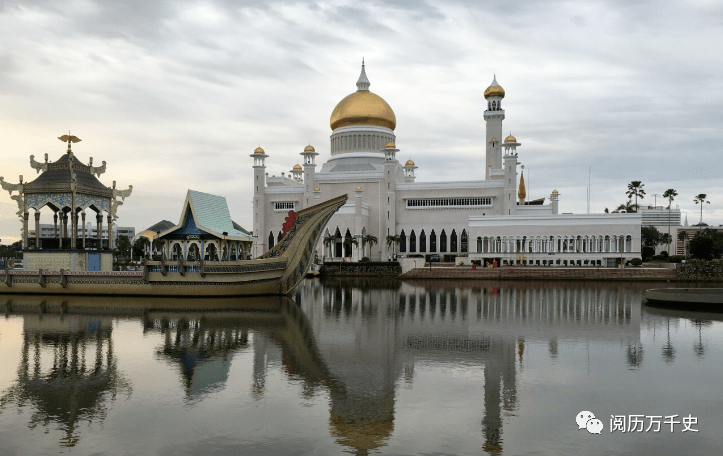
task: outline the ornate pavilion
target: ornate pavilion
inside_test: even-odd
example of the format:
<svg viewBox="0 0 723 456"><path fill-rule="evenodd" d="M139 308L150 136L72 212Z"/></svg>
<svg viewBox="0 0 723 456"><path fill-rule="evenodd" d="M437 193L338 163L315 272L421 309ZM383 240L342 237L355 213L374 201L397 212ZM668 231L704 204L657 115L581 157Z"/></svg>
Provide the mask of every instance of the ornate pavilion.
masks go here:
<svg viewBox="0 0 723 456"><path fill-rule="evenodd" d="M0 177L0 184L18 204L18 215L22 224L21 232L25 269L32 270L39 269L81 271L110 271L112 267L113 224L117 217L117 209L132 192L132 186L125 190L116 189L115 180L111 188L106 186L97 179L106 171L106 162L102 161L102 166L94 167L92 156L86 165L76 157L71 148L71 144L81 141L76 136L64 135L58 138L67 144L67 153L54 162L49 162L47 153L44 162L35 162L34 155L30 155L30 165L40 175L33 181L24 184L22 174L18 184L10 184ZM55 235L53 239L39 239L41 211L47 208L53 212ZM86 231L86 219L94 216L97 224L97 238L88 238ZM35 234L31 240L29 236L30 209L34 210ZM108 240L102 240L102 228L104 217L108 225Z"/></svg>

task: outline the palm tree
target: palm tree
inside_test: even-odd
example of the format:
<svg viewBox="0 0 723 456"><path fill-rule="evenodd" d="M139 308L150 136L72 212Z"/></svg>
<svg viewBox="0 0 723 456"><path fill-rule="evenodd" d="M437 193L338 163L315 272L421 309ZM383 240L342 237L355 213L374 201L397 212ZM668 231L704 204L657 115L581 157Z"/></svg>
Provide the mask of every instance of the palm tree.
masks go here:
<svg viewBox="0 0 723 456"><path fill-rule="evenodd" d="M637 204L638 197L643 200L645 193L644 189L643 191L644 184L641 183L641 181L632 181L628 186L628 190L626 193L631 200L634 195L635 197L635 208L636 208L635 212L638 212L638 202Z"/></svg>
<svg viewBox="0 0 723 456"><path fill-rule="evenodd" d="M363 256L366 256L364 251L366 243L367 244L369 244L370 248L370 255L368 256L371 256L371 249L374 245L378 243L378 238L372 235L368 234L364 235L361 239L362 244Z"/></svg>
<svg viewBox="0 0 723 456"><path fill-rule="evenodd" d="M623 203L618 206L613 212L614 213L630 213L637 212L637 206L633 205L631 200L629 200L625 203Z"/></svg>
<svg viewBox="0 0 723 456"><path fill-rule="evenodd" d="M335 243L336 237L330 234L324 237L323 242L324 246L331 249L331 246ZM333 250L332 252L332 259L333 257Z"/></svg>
<svg viewBox="0 0 723 456"><path fill-rule="evenodd" d="M668 199L669 201L668 209L669 209L668 233L668 239L672 238L671 237L670 232L670 215L672 204L672 202L677 195L678 197L678 194L676 190L671 188L669 189L668 189L663 193L663 197ZM670 254L670 240L669 240L668 245L668 251Z"/></svg>
<svg viewBox="0 0 723 456"><path fill-rule="evenodd" d="M393 254L395 254L395 246L401 244L401 237L398 235L389 235L386 237L386 241L387 249L393 248Z"/></svg>
<svg viewBox="0 0 723 456"><path fill-rule="evenodd" d="M707 194L705 194L701 193L694 198L694 202L701 205L701 214L699 228L702 229L702 212L703 204L705 203L710 204L710 201L707 201Z"/></svg>
<svg viewBox="0 0 723 456"><path fill-rule="evenodd" d="M351 258L352 256L352 246L358 246L359 242L356 238L350 235L349 235L344 238L343 244L345 248L345 249L348 253L348 257Z"/></svg>
<svg viewBox="0 0 723 456"><path fill-rule="evenodd" d="M687 258L687 249L686 242L685 242L688 238L688 233L685 231L682 231L678 232L678 240L682 241L683 243L684 251L684 255L685 253Z"/></svg>

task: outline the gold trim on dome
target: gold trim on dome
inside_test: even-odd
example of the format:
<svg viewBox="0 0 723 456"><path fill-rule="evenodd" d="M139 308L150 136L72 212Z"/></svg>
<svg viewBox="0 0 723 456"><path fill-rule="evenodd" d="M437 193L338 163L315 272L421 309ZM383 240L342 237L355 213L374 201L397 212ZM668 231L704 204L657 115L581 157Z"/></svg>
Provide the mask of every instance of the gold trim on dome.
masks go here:
<svg viewBox="0 0 723 456"><path fill-rule="evenodd" d="M313 146L309 145L304 148L304 152L315 152L315 150Z"/></svg>
<svg viewBox="0 0 723 456"><path fill-rule="evenodd" d="M302 169L301 165L297 164L293 167L294 172L295 171L299 170L303 170Z"/></svg>
<svg viewBox="0 0 723 456"><path fill-rule="evenodd" d="M373 93L368 91L360 90L349 95L340 101L334 109L331 115L330 122L330 126L332 130L348 126L361 125L368 125L384 127L394 130L396 126L396 118L392 109L384 99Z"/></svg>
<svg viewBox="0 0 723 456"><path fill-rule="evenodd" d="M260 147L258 147L254 150L254 154L265 154L264 150Z"/></svg>
<svg viewBox="0 0 723 456"><path fill-rule="evenodd" d="M415 164L411 159L409 160L405 163L405 166L415 166Z"/></svg>
<svg viewBox="0 0 723 456"><path fill-rule="evenodd" d="M517 141L517 140L514 136L510 135L506 138L505 139L504 143L516 143Z"/></svg>
<svg viewBox="0 0 723 456"><path fill-rule="evenodd" d="M394 142L392 141L388 142L384 145L385 150L387 148L392 148L392 149L396 147Z"/></svg>

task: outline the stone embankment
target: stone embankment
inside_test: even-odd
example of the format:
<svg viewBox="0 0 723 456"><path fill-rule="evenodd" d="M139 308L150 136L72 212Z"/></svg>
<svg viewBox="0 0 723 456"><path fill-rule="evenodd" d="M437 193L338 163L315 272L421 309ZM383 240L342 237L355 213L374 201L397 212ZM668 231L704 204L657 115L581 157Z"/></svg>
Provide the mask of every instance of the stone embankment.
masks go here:
<svg viewBox="0 0 723 456"><path fill-rule="evenodd" d="M609 268L539 267L516 267L484 268L473 269L469 267L438 267L413 269L401 275L401 279L470 279L493 280L588 280L611 281L678 281L678 274L676 270L664 268L625 268L621 269Z"/></svg>
<svg viewBox="0 0 723 456"><path fill-rule="evenodd" d="M679 274L679 280L685 282L723 282L723 262L718 262L691 261L680 265Z"/></svg>
<svg viewBox="0 0 723 456"><path fill-rule="evenodd" d="M402 273L402 269L398 262L366 262L368 263L356 262L343 263L335 262L327 262L320 268L320 275L327 277L397 277Z"/></svg>

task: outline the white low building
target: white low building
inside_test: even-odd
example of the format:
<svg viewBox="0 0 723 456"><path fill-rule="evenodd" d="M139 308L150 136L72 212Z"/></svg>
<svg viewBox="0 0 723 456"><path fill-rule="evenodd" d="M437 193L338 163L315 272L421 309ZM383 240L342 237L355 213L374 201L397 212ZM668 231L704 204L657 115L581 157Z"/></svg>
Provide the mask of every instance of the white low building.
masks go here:
<svg viewBox="0 0 723 456"><path fill-rule="evenodd" d="M542 199L527 201L523 174L518 178L518 149L521 145L512 134L503 139L502 123L505 118L502 102L506 94L495 78L484 94L488 104L484 114L486 125L484 144L485 163L479 163L481 181L417 182L415 172L418 168L411 158L402 164L397 158L396 117L389 103L369 90L370 85L363 63L357 90L340 101L331 114L330 158L317 169L315 148L309 145L301 152L302 162L280 176L267 176L265 162L269 155L259 146L251 156L254 161L253 232L259 236L253 254L259 255L280 241L284 221L290 210L297 211L321 201L345 194L350 196L349 202L334 215L326 227L325 242L317 247L319 258L349 258L354 261L366 255L373 260L386 260L394 254L407 255L438 254L449 262L460 256L499 264L590 265L611 266L640 256L641 215L637 214L597 214L575 215L558 213L559 193L551 188L548 205ZM364 243L371 237L376 238L377 243Z"/></svg>

